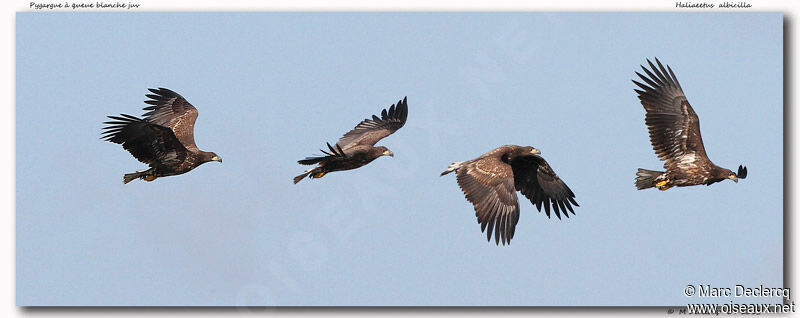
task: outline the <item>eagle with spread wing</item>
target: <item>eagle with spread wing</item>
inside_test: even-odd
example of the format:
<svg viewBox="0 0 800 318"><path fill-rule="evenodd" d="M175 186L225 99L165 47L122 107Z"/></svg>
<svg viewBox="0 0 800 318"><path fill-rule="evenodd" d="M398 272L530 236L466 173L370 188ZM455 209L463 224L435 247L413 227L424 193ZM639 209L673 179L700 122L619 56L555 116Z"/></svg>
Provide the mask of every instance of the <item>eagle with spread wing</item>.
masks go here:
<svg viewBox="0 0 800 318"><path fill-rule="evenodd" d="M519 191L533 203L541 213L543 205L546 216L550 217L551 206L559 220L562 213L568 218L570 213L575 214L572 205L579 206L572 191L556 174L547 162L540 156L541 152L537 149L529 146L504 145L471 160L462 162L454 162L440 176L456 171L457 181L467 200L473 204L477 219L481 226L481 230L486 232L489 242L494 231L496 244L509 244L514 235L515 227L519 219L519 205L515 191Z"/></svg>
<svg viewBox="0 0 800 318"><path fill-rule="evenodd" d="M648 127L651 143L659 159L664 161L664 172L638 168L635 184L639 190L655 187L663 191L675 186L680 187L704 184L708 185L728 179L738 183L738 179L744 179L747 175L747 168L740 165L737 172L717 166L707 156L701 136L698 117L685 96L675 75L669 66L665 68L656 57L657 68L648 58L650 69L640 66L648 76L635 72L644 82L632 81L641 89L635 89L643 107L646 111L645 122Z"/></svg>
<svg viewBox="0 0 800 318"><path fill-rule="evenodd" d="M343 135L334 146L327 144L329 151L321 150L324 156L308 157L297 162L303 165L316 165L315 167L308 169L292 180L296 184L307 176L311 178L320 178L329 172L355 169L365 165L382 156L393 156L392 152L384 146L374 146L378 141L390 135L405 125L408 113L407 96L404 99L382 111L380 119L373 114L372 119L366 119L359 123L355 128Z"/></svg>
<svg viewBox="0 0 800 318"><path fill-rule="evenodd" d="M146 94L149 99L144 102L150 105L142 109L147 111L141 119L131 115L107 116L114 121L107 121L101 139L120 144L138 160L150 166L148 170L141 170L124 175L123 182L127 183L138 178L148 181L152 181L159 177L183 174L206 162L212 161L223 162L216 153L199 150L195 143L193 133L195 122L198 116L198 110L177 92L164 88L158 89L149 89L153 94Z"/></svg>

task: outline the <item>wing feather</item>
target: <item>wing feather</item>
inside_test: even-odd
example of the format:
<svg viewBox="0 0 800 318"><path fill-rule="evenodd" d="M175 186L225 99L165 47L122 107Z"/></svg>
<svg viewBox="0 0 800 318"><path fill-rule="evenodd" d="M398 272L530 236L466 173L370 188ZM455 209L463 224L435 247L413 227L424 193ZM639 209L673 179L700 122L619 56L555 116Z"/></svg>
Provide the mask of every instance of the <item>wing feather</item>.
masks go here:
<svg viewBox="0 0 800 318"><path fill-rule="evenodd" d="M193 135L194 125L198 116L198 110L179 94L171 90L164 88L148 89L152 93L145 96L151 99L144 102L150 105L142 109L147 111L144 115L144 120L148 122L170 128L179 141L188 149L194 151L198 151Z"/></svg>
<svg viewBox="0 0 800 318"><path fill-rule="evenodd" d="M386 109L382 110L380 118L372 114L372 119L366 119L361 122L352 130L344 134L337 143L340 146L346 150L358 145L374 145L380 140L390 135L405 125L408 113L407 104L407 96L404 99Z"/></svg>
<svg viewBox="0 0 800 318"><path fill-rule="evenodd" d="M115 143L120 144L138 160L153 167L161 165L164 166L175 166L181 164L189 154L188 150L183 146L175 136L172 130L166 127L148 122L130 115L124 114L120 116L107 116L114 121L103 122L109 126L103 128L103 132L102 139Z"/></svg>
<svg viewBox="0 0 800 318"><path fill-rule="evenodd" d="M486 231L488 241L490 240L494 232L496 244L508 244L513 237L515 227L519 219L519 207L514 187L514 180L512 168L494 156L486 158L480 158L457 170L457 181L465 196L474 206L477 220L481 225L482 231Z"/></svg>
<svg viewBox="0 0 800 318"><path fill-rule="evenodd" d="M299 164L310 165L318 163L324 161L328 159L337 158L347 158L348 156L344 152L341 147L337 144L333 147L328 143L326 143L330 151L330 152L323 150L319 149L324 155L320 156L306 157L305 159L297 161Z"/></svg>
<svg viewBox="0 0 800 318"><path fill-rule="evenodd" d="M545 213L549 218L551 208L560 220L562 212L566 217L570 217L568 211L575 215L572 205L579 206L574 199L575 196L571 189L559 178L546 161L541 156L526 156L514 160L510 163L513 170L515 188L523 194L541 211L543 205L545 209Z"/></svg>
<svg viewBox="0 0 800 318"><path fill-rule="evenodd" d="M699 161L708 160L704 148L700 132L698 117L685 96L679 83L673 71L667 65L666 69L657 58L656 60L657 66L647 59L650 69L641 66L646 75L636 72L643 82L633 81L641 90L634 89L646 111L645 122L648 128L652 146L659 159L666 161L664 165L666 168L673 167L685 156L691 156Z"/></svg>

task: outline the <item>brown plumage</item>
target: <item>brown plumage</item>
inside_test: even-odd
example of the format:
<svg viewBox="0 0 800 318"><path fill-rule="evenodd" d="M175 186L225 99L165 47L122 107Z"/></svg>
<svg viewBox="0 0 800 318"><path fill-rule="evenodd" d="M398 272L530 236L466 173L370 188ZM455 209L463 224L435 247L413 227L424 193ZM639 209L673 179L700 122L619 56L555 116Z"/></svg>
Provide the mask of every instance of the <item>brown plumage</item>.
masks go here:
<svg viewBox="0 0 800 318"><path fill-rule="evenodd" d="M142 170L124 175L123 182L127 183L137 178L150 181L160 177L183 174L206 162L213 161L222 162L221 158L214 153L199 150L195 143L193 133L194 126L198 113L197 109L177 93L165 88L149 89L153 94L145 95L151 99L144 102L150 105L142 109L147 111L142 119L126 114L118 116L107 116L115 121L103 122L109 126L104 127L102 139L115 143L120 144L138 160L149 165L150 169Z"/></svg>
<svg viewBox="0 0 800 318"><path fill-rule="evenodd" d="M495 233L496 245L509 243L514 235L516 225L519 219L519 206L515 191L519 191L533 203L540 212L544 206L546 215L549 219L551 207L560 220L562 212L568 218L570 213L575 214L572 205L579 206L572 191L556 174L540 154L539 150L529 146L504 145L471 160L463 162L454 162L441 175L455 171L457 175L457 182L464 193L467 200L473 204L477 219L481 226L482 231L486 231L487 240L491 240L492 232Z"/></svg>
<svg viewBox="0 0 800 318"><path fill-rule="evenodd" d="M383 110L380 118L374 115L370 119L366 119L359 123L355 128L343 135L334 147L327 143L328 151L321 150L325 156L309 157L297 162L304 165L318 164L292 179L295 184L307 176L311 178L320 178L329 172L356 169L369 163L383 155L393 156L393 153L383 146L374 147L378 141L390 135L405 125L407 117L407 97L395 104Z"/></svg>
<svg viewBox="0 0 800 318"><path fill-rule="evenodd" d="M642 105L646 111L645 122L648 127L651 143L659 159L665 161L664 166L665 172L642 169L637 170L636 186L639 190L656 187L660 190L666 190L674 186L682 187L703 184L708 185L728 179L736 182L747 177L747 168L740 165L737 173L714 164L707 156L701 136L698 117L685 96L675 75L669 66L665 68L656 57L657 67L647 59L650 69L640 66L648 76L635 72L645 83L633 81L641 90L635 88Z"/></svg>

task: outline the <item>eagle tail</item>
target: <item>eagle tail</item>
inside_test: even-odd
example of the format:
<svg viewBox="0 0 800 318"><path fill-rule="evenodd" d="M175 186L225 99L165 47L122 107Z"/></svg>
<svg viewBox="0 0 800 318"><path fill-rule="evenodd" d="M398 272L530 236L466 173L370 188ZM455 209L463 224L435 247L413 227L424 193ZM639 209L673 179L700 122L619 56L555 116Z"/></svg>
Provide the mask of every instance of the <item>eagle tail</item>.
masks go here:
<svg viewBox="0 0 800 318"><path fill-rule="evenodd" d="M141 178L142 179L146 179L147 181L151 181L155 179L155 173L154 175L152 169L147 169L149 170L143 170L137 171L133 173L129 173L124 175L123 180L124 184L126 184L135 179Z"/></svg>
<svg viewBox="0 0 800 318"><path fill-rule="evenodd" d="M304 173L297 176L293 179L294 184L296 184L304 178L310 174L310 172L304 172Z"/></svg>
<svg viewBox="0 0 800 318"><path fill-rule="evenodd" d="M313 173L312 178L317 176L322 170L318 167L314 167L305 171L301 174L297 176L293 179L294 184L296 184L303 179ZM324 171L322 174L324 175ZM321 176L322 175L318 176L321 177Z"/></svg>
<svg viewBox="0 0 800 318"><path fill-rule="evenodd" d="M638 190L641 190L653 187L655 187L656 183L656 179L665 172L649 170L639 168L636 174L637 175L636 180L636 186Z"/></svg>
<svg viewBox="0 0 800 318"><path fill-rule="evenodd" d="M439 175L442 176L443 176L451 172L456 170L461 167L464 162L460 162L456 161L457 162L453 162L450 166L448 166L447 170L446 170Z"/></svg>

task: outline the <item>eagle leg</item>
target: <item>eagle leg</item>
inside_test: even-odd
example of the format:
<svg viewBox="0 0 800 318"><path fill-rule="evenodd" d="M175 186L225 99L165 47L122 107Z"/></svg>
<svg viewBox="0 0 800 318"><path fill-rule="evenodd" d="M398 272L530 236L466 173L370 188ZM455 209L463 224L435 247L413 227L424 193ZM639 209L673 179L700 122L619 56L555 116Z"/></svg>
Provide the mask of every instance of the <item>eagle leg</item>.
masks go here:
<svg viewBox="0 0 800 318"><path fill-rule="evenodd" d="M656 182L656 186L659 190L663 191L667 190L671 188L671 184L670 186L671 181L670 179L666 179L657 183Z"/></svg>
<svg viewBox="0 0 800 318"><path fill-rule="evenodd" d="M321 171L312 175L312 178L321 178L328 172L326 171Z"/></svg>
<svg viewBox="0 0 800 318"><path fill-rule="evenodd" d="M133 180L137 179L138 178L142 179L146 181L151 181L155 180L158 176L155 172L153 168L146 170L139 170L133 173L125 174L123 178L123 182L126 184Z"/></svg>

